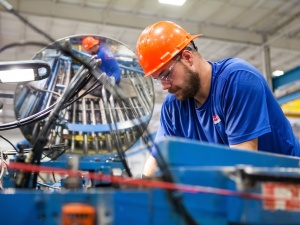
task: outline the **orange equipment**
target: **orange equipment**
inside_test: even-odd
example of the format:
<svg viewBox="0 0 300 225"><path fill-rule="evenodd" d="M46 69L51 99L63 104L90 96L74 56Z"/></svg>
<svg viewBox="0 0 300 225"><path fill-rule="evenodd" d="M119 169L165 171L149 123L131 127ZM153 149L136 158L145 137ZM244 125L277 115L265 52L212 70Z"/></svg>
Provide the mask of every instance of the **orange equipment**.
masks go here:
<svg viewBox="0 0 300 225"><path fill-rule="evenodd" d="M95 217L96 212L95 208L89 205L81 203L71 203L64 205L62 208L62 225L71 225L75 224L86 225L94 225L96 220L96 215Z"/></svg>

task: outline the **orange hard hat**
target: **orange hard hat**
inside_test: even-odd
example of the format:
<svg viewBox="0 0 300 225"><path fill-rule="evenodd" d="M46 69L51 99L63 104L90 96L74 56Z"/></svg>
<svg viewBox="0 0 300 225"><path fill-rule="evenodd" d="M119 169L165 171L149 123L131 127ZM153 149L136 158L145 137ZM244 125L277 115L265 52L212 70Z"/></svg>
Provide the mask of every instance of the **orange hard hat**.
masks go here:
<svg viewBox="0 0 300 225"><path fill-rule="evenodd" d="M86 51L93 47L95 45L99 44L99 40L94 38L90 36L85 37L82 41L82 45L84 50Z"/></svg>
<svg viewBox="0 0 300 225"><path fill-rule="evenodd" d="M166 64L177 54L185 47L194 39L202 35L203 34L192 35L187 32L181 27L174 23L169 21L161 21L147 27L142 33L139 38L136 45L136 53L140 64L142 68L145 73L145 77L150 76Z"/></svg>

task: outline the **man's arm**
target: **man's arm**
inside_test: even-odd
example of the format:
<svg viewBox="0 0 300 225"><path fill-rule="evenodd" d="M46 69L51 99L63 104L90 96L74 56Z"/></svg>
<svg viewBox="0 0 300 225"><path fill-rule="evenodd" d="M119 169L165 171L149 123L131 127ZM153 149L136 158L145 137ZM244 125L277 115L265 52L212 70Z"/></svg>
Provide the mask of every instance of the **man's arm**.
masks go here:
<svg viewBox="0 0 300 225"><path fill-rule="evenodd" d="M156 145L154 145L152 149L152 152L146 162L144 166L143 174L145 178L149 177L153 177L154 176L156 171L158 168L157 162L155 158L156 155L157 157L157 152L158 150ZM154 142L156 143L160 140L161 140L165 137L163 129L161 124L160 124L157 130Z"/></svg>
<svg viewBox="0 0 300 225"><path fill-rule="evenodd" d="M243 142L238 144L232 145L230 145L231 148L235 148L239 149L250 150L257 151L258 149L258 138L254 138L256 139L253 139L249 141Z"/></svg>

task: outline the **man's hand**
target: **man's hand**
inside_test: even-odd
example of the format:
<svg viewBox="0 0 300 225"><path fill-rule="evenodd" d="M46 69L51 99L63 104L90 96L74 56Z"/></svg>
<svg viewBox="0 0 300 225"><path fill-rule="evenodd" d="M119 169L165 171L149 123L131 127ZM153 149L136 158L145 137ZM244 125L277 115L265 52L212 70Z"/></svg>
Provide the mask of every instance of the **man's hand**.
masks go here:
<svg viewBox="0 0 300 225"><path fill-rule="evenodd" d="M156 160L152 155L150 155L146 162L144 167L143 174L146 177L153 177L155 173L155 172L157 169L158 168Z"/></svg>
<svg viewBox="0 0 300 225"><path fill-rule="evenodd" d="M112 87L115 86L116 83L115 78L114 76L109 76L108 79L108 81Z"/></svg>

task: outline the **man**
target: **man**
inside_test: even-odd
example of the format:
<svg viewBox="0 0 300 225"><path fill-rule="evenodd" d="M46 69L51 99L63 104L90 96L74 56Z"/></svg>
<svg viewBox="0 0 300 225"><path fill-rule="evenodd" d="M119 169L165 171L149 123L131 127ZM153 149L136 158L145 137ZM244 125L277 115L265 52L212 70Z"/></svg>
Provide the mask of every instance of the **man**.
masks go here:
<svg viewBox="0 0 300 225"><path fill-rule="evenodd" d="M156 140L164 136L177 136L211 143L222 144L238 149L257 150L295 156L300 156L300 145L293 133L291 125L283 113L280 107L262 74L254 67L242 59L232 58L225 59L218 62L210 62L204 59L198 52L193 40L201 35L191 35L178 25L168 21L161 21L147 27L142 33L137 42L136 51L139 62L145 73L145 77L152 76L156 82L160 82L164 90L168 90L169 94L162 105L160 122L160 126L156 136ZM157 150L153 149L152 153L145 165L143 176L153 176L156 169L156 162Z"/></svg>
<svg viewBox="0 0 300 225"><path fill-rule="evenodd" d="M101 59L100 69L101 71L106 73L106 75L110 77L110 81L113 85L115 84L119 84L119 83L121 79L121 70L119 66L117 61L110 50L107 45L103 44L101 44L101 41L91 36L88 36L82 39L82 46L85 51L92 55L97 55L98 59ZM101 88L97 89L91 93L97 96L101 96ZM94 82L95 79L90 82Z"/></svg>

